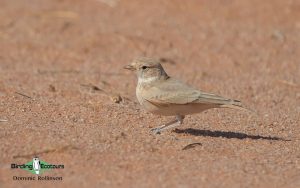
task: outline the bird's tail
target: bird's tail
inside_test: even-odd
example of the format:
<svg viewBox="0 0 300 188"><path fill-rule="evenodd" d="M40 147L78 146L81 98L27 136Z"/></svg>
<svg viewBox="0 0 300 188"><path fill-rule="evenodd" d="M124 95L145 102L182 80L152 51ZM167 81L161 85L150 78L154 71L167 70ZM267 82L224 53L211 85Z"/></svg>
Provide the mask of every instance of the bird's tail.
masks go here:
<svg viewBox="0 0 300 188"><path fill-rule="evenodd" d="M256 114L257 113L253 110L249 108L244 106L241 102L242 101L235 100L231 100L226 104L219 105L221 106L219 107L226 108L230 108L235 109L242 110L254 113Z"/></svg>
<svg viewBox="0 0 300 188"><path fill-rule="evenodd" d="M257 114L255 111L245 106L240 102L242 101L230 99L210 93L201 92L201 97L196 101L199 103L213 104L217 107L226 108L230 108L235 109L242 110L250 112Z"/></svg>

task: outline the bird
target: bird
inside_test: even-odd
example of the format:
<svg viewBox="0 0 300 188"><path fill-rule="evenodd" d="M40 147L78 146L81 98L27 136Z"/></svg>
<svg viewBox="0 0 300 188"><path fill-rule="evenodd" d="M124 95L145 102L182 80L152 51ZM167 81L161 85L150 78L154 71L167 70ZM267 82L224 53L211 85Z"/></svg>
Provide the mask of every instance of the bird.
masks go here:
<svg viewBox="0 0 300 188"><path fill-rule="evenodd" d="M245 106L240 101L224 97L211 93L202 91L187 84L182 81L169 76L166 72L158 59L146 57L140 57L133 60L130 64L125 66L124 68L135 72L137 76L136 96L139 103L145 110L154 114L165 116L176 116L175 120L154 128L150 130L156 134L160 134L162 131L176 127L182 124L186 115L200 113L206 110L214 108L230 108L249 111L253 111Z"/></svg>
<svg viewBox="0 0 300 188"><path fill-rule="evenodd" d="M36 174L40 174L41 166L40 167L40 162L38 157L34 157L33 160L32 164L33 168L33 170L34 170Z"/></svg>

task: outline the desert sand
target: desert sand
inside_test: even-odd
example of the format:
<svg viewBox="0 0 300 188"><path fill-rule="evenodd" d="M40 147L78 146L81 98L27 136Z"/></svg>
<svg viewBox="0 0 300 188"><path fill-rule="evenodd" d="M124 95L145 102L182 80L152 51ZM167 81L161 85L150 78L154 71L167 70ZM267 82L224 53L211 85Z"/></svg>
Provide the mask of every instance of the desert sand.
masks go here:
<svg viewBox="0 0 300 188"><path fill-rule="evenodd" d="M167 1L151 0L42 0L0 0L0 183L0 187L183 187L234 187L293 188L300 187L300 5L300 1L264 0L199 0L184 1L178 0ZM149 130L174 118L154 115L147 112L140 107L135 96L136 76L122 67L140 55L161 59L168 74L182 80L199 89L239 100L256 111L258 115L230 109L213 109L200 114L186 117L183 125L173 130L154 136ZM21 169L11 169L11 163L22 164L32 160L34 156L49 163L64 164L64 169L47 171L42 176L62 176L62 181L14 181L12 176L35 176Z"/></svg>

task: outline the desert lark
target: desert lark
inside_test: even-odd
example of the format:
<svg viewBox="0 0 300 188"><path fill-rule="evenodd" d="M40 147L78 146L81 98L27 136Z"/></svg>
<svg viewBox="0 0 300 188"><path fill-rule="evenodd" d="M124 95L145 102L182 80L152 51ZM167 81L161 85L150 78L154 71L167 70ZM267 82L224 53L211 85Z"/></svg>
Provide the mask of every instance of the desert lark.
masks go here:
<svg viewBox="0 0 300 188"><path fill-rule="evenodd" d="M159 133L164 130L175 127L182 124L185 115L198 113L213 108L230 108L248 110L248 109L244 107L240 101L226 98L221 96L195 89L181 81L171 77L167 74L159 61L155 59L142 57L144 58L136 58L131 64L124 67L125 68L136 72L138 79L136 90L136 95L139 102L143 108L152 113L165 116L176 116L175 120L158 127L151 129L154 133Z"/></svg>

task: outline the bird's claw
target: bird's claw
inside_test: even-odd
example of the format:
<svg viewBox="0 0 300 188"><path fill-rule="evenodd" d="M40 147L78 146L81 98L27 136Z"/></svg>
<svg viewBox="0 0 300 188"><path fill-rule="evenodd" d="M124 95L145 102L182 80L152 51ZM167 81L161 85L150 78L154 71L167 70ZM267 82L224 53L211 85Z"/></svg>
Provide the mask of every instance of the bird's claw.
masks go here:
<svg viewBox="0 0 300 188"><path fill-rule="evenodd" d="M152 128L151 131L152 133L157 134L161 134L161 130L158 126L157 128Z"/></svg>

